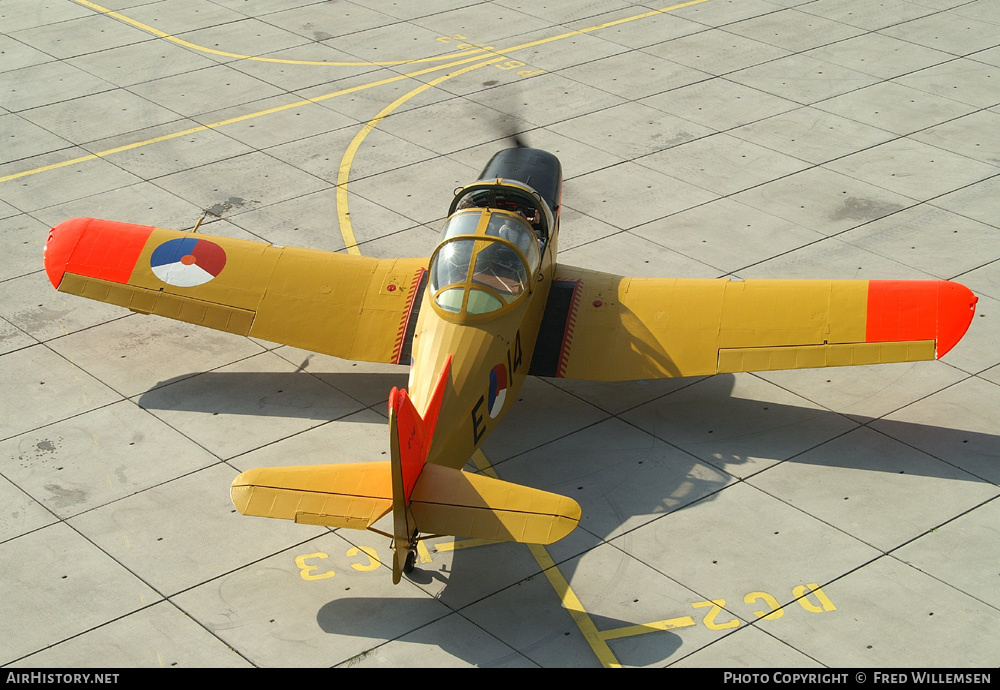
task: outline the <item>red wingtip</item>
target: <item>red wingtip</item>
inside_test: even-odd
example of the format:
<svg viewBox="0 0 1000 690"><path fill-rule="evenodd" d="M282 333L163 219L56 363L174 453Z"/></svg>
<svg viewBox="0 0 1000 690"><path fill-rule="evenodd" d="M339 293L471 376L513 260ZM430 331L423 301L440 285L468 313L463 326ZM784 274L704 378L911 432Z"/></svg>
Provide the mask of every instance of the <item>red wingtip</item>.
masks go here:
<svg viewBox="0 0 1000 690"><path fill-rule="evenodd" d="M936 340L936 358L949 352L965 334L972 320L977 299L968 288L960 284L941 280L871 280L869 284L867 310L866 342L893 342L913 340Z"/></svg>
<svg viewBox="0 0 1000 690"><path fill-rule="evenodd" d="M952 349L967 332L975 313L975 305L979 301L969 288L958 283L941 281L939 285L938 300L938 337L936 355L938 359Z"/></svg>
<svg viewBox="0 0 1000 690"><path fill-rule="evenodd" d="M53 287L58 288L70 259L86 228L92 220L88 218L75 218L63 222L51 229L43 250L44 264L46 272Z"/></svg>
<svg viewBox="0 0 1000 690"><path fill-rule="evenodd" d="M126 284L130 278L138 260L154 228L149 226L86 218L76 218L60 223L50 231L44 250L44 264L50 281L57 289L65 272Z"/></svg>

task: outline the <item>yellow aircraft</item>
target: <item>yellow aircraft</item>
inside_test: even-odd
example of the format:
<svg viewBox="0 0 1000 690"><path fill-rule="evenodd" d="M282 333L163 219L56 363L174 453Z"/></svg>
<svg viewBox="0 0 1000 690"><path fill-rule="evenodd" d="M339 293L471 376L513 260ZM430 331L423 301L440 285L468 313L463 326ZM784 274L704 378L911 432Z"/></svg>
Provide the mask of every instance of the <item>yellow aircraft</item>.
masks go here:
<svg viewBox="0 0 1000 690"><path fill-rule="evenodd" d="M389 399L390 461L256 469L241 473L231 485L232 500L242 514L288 519L307 524L373 530L393 540L393 583L413 568L418 535L445 535L547 545L565 536L577 526L582 510L572 499L461 470L508 410L528 375L611 381L938 359L967 332L977 299L967 287L948 281L664 279L628 278L556 263L562 184L561 163L550 153L520 146L497 152L476 182L457 191L431 259L380 259L267 244L88 218L67 220L51 230L43 254L47 274L57 290L196 324L349 359L411 365L407 390L392 389ZM392 535L373 528L375 522L392 512Z"/></svg>

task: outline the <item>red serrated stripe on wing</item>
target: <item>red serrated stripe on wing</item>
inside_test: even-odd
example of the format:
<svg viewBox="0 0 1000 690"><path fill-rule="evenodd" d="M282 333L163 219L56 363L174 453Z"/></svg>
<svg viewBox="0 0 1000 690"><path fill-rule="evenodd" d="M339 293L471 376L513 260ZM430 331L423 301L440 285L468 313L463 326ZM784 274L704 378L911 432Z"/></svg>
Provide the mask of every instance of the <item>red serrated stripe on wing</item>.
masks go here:
<svg viewBox="0 0 1000 690"><path fill-rule="evenodd" d="M582 280L575 280L562 282L575 282L573 294L568 312L562 342L556 376L561 378L565 377L566 369L568 365L569 355L574 332L577 312L582 295Z"/></svg>
<svg viewBox="0 0 1000 690"><path fill-rule="evenodd" d="M412 281L410 287L405 310L399 328L398 328L393 350L392 359L393 363L400 364L400 362L406 333L416 300L419 286L426 271L423 267L416 272Z"/></svg>

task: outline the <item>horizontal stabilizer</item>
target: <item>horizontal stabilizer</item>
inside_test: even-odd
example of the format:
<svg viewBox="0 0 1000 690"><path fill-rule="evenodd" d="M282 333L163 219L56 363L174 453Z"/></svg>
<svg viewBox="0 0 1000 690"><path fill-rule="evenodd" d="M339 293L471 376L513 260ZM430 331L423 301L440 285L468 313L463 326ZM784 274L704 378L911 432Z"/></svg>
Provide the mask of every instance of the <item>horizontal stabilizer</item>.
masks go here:
<svg viewBox="0 0 1000 690"><path fill-rule="evenodd" d="M300 523L359 529L366 529L392 509L392 499L390 469L388 462L371 462L325 465L250 469L240 475L232 482L231 495L234 505L243 515L288 519Z"/></svg>
<svg viewBox="0 0 1000 690"><path fill-rule="evenodd" d="M424 468L411 496L410 509L419 531L426 534L444 534L468 538L536 544L550 544L568 535L577 525L581 516L580 506L570 498L485 476L429 464Z"/></svg>

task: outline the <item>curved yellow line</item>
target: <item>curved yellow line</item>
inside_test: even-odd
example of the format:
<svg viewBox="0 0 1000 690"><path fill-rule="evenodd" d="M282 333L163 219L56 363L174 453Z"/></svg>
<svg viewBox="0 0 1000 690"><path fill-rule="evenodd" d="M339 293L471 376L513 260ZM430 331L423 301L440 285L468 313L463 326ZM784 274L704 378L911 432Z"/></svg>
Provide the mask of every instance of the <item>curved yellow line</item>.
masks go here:
<svg viewBox="0 0 1000 690"><path fill-rule="evenodd" d="M499 56L478 64L460 69L421 85L397 99L384 108L355 135L345 152L338 170L336 203L339 223L347 252L356 255L361 254L350 218L349 208L348 185L352 164L359 148L370 132L374 130L383 119L402 104L420 93L449 79L485 66L498 62L506 57L498 50L490 53ZM650 11L640 14L531 42L522 44L503 50L504 54L591 32L706 2L708 0L692 0L688 2Z"/></svg>
<svg viewBox="0 0 1000 690"><path fill-rule="evenodd" d="M347 186L354 158L360 146L371 131L375 129L383 119L402 104L419 94L447 80L505 59L505 56L498 56L483 62L456 70L419 86L400 97L384 108L357 133L345 151L338 171L337 186L337 210L341 231L347 251L352 254L360 255L350 218Z"/></svg>
<svg viewBox="0 0 1000 690"><path fill-rule="evenodd" d="M440 65L346 89L281 106L153 138L40 167L0 177L0 183L104 157L116 153L214 128L328 99L403 79L449 68L481 58L481 54L444 65ZM492 54L508 53L591 32L708 1L709 0L692 0L688 2L609 22L508 48L503 51L492 51ZM132 20L85 0L73 0L126 21L133 24ZM168 38L169 36L151 27L147 27L152 33Z"/></svg>
<svg viewBox="0 0 1000 690"><path fill-rule="evenodd" d="M393 66L449 60L454 58L483 53L485 49L477 49L412 60L369 62L364 61L356 62L314 61L271 58L252 56L218 50L195 44L184 40L97 4L86 0L73 0L77 3L171 42L197 51L230 58L262 62L297 65L326 66Z"/></svg>
<svg viewBox="0 0 1000 690"><path fill-rule="evenodd" d="M327 100L344 95L446 69L474 61L481 56L469 57L443 65L438 65L356 86L315 97L211 123L105 150L44 166L0 177L0 183L33 175L68 166L101 158L117 153L207 130L214 129L227 125Z"/></svg>
<svg viewBox="0 0 1000 690"><path fill-rule="evenodd" d="M229 57L290 64L331 65L347 66L403 64L441 60L488 52L499 57L459 69L415 88L382 110L355 136L344 155L338 173L337 204L342 233L349 253L360 254L349 218L347 185L353 160L364 138L395 108L422 92L446 80L502 60L505 56L498 51L476 50L441 57L391 63L343 63L296 61L243 56L200 47L176 38L85 0L73 0L79 3L186 47ZM601 663L605 667L620 667L620 663L607 644L607 639L634 634L632 626L612 631L599 631L580 601L544 547L530 545L530 551ZM238 117L178 132L0 178L1 182L105 156L110 154L265 115L411 77L456 66L484 56L480 54L460 61L390 78ZM502 53L508 53L595 31L702 3L709 0L691 1L508 48ZM497 476L482 452L477 450L473 459L480 470L493 477ZM689 624L686 618L647 624L662 629Z"/></svg>
<svg viewBox="0 0 1000 690"><path fill-rule="evenodd" d="M337 185L337 212L342 236L349 254L361 255L349 214L348 185L351 167L358 150L369 133L374 130L383 119L402 104L426 90L449 79L504 59L504 54L484 62L460 69L421 85L397 99L384 108L357 133L344 153L338 172ZM502 53L508 53L587 33L637 20L689 6L699 4L708 0L692 0L688 2L612 21L505 49ZM493 51L492 55L499 55L500 51ZM83 3L87 0L76 0Z"/></svg>
<svg viewBox="0 0 1000 690"><path fill-rule="evenodd" d="M527 544L529 550L562 602L563 606L569 613L600 662L606 668L621 668L620 664L596 625L546 549L541 545ZM498 475L482 451L478 448L470 459L484 475L499 479Z"/></svg>

